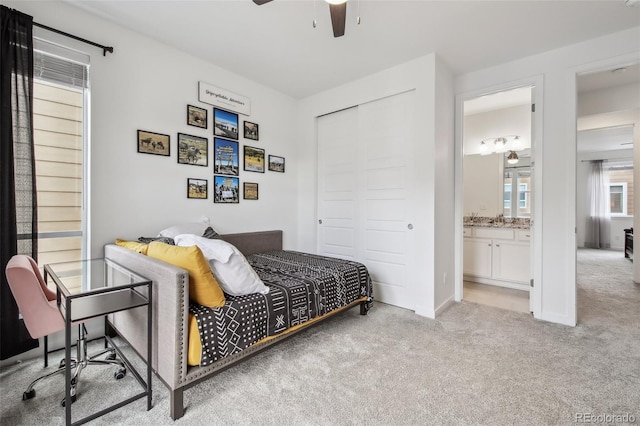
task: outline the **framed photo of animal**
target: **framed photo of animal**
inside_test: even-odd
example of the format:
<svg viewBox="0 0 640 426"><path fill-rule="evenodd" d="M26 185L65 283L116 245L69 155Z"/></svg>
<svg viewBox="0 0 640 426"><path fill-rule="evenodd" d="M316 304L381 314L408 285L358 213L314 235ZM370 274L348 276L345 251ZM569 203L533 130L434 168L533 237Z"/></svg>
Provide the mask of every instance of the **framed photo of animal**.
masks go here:
<svg viewBox="0 0 640 426"><path fill-rule="evenodd" d="M208 138L191 135L180 133L178 133L178 164L185 164L203 166L208 166Z"/></svg>
<svg viewBox="0 0 640 426"><path fill-rule="evenodd" d="M187 124L189 125L207 129L208 123L207 110L205 109L190 105L187 105Z"/></svg>
<svg viewBox="0 0 640 426"><path fill-rule="evenodd" d="M246 121L243 122L244 126L244 138L257 141L259 140L259 128L258 124Z"/></svg>
<svg viewBox="0 0 640 426"><path fill-rule="evenodd" d="M235 176L239 176L239 142L214 137L214 151L213 155L214 169L214 173Z"/></svg>
<svg viewBox="0 0 640 426"><path fill-rule="evenodd" d="M170 156L170 136L168 135L151 132L147 131L137 130L137 137L138 141L137 146L137 152L142 153L166 156Z"/></svg>
<svg viewBox="0 0 640 426"><path fill-rule="evenodd" d="M187 198L198 199L208 199L208 180L205 179L189 178L187 180Z"/></svg>
<svg viewBox="0 0 640 426"><path fill-rule="evenodd" d="M244 145L244 171L256 172L265 173L265 150L263 149L253 147Z"/></svg>

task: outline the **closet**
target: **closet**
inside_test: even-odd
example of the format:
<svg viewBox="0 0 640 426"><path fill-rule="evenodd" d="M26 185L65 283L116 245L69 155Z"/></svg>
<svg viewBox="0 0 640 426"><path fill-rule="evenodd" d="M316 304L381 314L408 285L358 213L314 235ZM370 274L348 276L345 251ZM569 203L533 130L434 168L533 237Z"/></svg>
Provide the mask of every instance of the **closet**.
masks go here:
<svg viewBox="0 0 640 426"><path fill-rule="evenodd" d="M415 135L414 116L415 92L409 91L322 116L317 118L318 166L318 253L362 262L368 267L373 281L376 300L410 309L414 308L413 291L411 283L412 270L415 266L415 234L411 220L416 209L412 202L411 194L418 189L412 173L421 160L412 156Z"/></svg>

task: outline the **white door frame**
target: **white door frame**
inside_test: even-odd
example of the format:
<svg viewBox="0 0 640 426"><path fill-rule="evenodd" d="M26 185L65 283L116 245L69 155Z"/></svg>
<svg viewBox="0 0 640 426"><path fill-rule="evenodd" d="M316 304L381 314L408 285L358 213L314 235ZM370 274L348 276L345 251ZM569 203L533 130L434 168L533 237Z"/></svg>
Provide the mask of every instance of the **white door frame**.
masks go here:
<svg viewBox="0 0 640 426"><path fill-rule="evenodd" d="M454 300L460 302L463 294L463 150L463 138L464 102L471 99L490 94L528 86L532 86L532 101L536 106L536 112L532 121L531 131L532 135L532 165L535 169L532 219L532 238L533 256L532 275L535 283L530 294L531 305L534 317L538 318L541 312L542 242L542 176L543 165L542 161L543 109L543 75L493 86L483 89L456 94L455 117L455 146L454 156L455 166L454 253L454 283L455 287Z"/></svg>

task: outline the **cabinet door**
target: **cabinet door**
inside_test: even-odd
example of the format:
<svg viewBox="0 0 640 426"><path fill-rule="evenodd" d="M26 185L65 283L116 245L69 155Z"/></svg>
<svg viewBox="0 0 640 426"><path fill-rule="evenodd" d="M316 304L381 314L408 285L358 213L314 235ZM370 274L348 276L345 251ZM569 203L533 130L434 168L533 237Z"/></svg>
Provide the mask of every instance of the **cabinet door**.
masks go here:
<svg viewBox="0 0 640 426"><path fill-rule="evenodd" d="M493 249L493 278L513 282L528 284L530 277L530 250L529 245L520 243L499 241L496 240Z"/></svg>
<svg viewBox="0 0 640 426"><path fill-rule="evenodd" d="M479 277L491 278L492 274L492 244L491 240L481 239L465 238L463 246L463 273Z"/></svg>

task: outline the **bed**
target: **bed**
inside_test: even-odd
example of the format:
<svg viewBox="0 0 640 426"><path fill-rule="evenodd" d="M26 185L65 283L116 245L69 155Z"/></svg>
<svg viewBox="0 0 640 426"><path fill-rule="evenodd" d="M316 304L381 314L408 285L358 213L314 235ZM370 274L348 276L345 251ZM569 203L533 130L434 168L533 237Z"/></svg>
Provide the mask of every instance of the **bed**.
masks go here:
<svg viewBox="0 0 640 426"><path fill-rule="evenodd" d="M266 231L221 236L242 252L253 269L269 289L268 295L258 293L239 296L227 296L224 306L209 308L190 302L188 273L183 269L113 244L105 245L105 256L153 281L154 301L152 368L171 392L170 416L175 420L184 414L183 391L281 340L346 309L359 306L361 315L366 315L372 304L372 292L371 279L365 266L357 262L292 251L282 250L282 231ZM140 354L146 354L146 343L144 327L145 312L133 310L111 315L107 323Z"/></svg>

